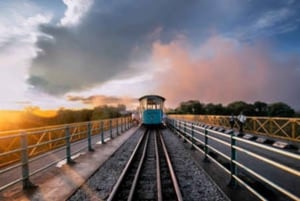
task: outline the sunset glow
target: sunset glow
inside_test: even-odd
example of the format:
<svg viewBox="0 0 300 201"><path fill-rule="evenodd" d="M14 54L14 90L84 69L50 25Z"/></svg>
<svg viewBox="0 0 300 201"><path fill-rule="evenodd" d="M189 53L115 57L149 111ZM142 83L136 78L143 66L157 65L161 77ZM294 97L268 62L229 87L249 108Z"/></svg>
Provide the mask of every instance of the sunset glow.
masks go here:
<svg viewBox="0 0 300 201"><path fill-rule="evenodd" d="M239 100L250 102L258 101L271 102L285 102L300 111L300 39L300 2L280 0L273 4L263 1L242 1L230 0L222 2L216 1L194 1L188 3L180 0L155 2L129 0L125 2L88 0L84 1L6 0L0 2L0 58L1 62L0 85L0 110L22 110L29 107L38 107L37 116L50 117L55 116L54 110L61 108L79 109L95 107L101 105L113 105L124 104L129 109L136 109L137 99L146 94L156 94L166 97L166 107L175 108L180 102L193 99L206 103L211 102L225 104Z"/></svg>

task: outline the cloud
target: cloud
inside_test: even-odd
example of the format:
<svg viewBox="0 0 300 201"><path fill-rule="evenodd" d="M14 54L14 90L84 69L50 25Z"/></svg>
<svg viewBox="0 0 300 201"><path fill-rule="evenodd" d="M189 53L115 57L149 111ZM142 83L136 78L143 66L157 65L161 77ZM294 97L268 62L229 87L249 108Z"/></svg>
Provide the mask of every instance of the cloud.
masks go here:
<svg viewBox="0 0 300 201"><path fill-rule="evenodd" d="M246 99L277 100L289 96L289 101L297 98L297 93L290 93L286 83L282 81L281 75L297 83L299 69L295 74L295 70L298 60L290 57L276 59L272 47L256 42L256 39L289 31L293 31L298 27L297 14L294 9L295 5L290 1L292 5L285 3L275 3L271 5L258 1L245 2L234 0L228 0L221 3L217 1L195 1L165 0L154 3L150 1L137 1L129 0L121 2L113 0L111 1L94 1L89 6L83 7L82 0L76 5L66 0L67 9L60 25L50 24L41 26L40 30L44 34L37 41L36 46L39 51L30 68L28 82L33 88L55 96L78 93L106 86L112 81L129 79L144 75L155 78L154 72L159 79L148 80L144 92L165 94L175 102L187 97L193 98L196 96L206 101L227 102L238 99ZM136 64L146 62L152 54L158 65L149 65L146 69ZM113 89L119 89L123 87L119 81ZM223 36L211 36L212 31ZM179 35L183 36L180 43L176 39ZM104 93L100 92L95 94L108 94L112 96L112 92ZM272 87L273 83L279 90L274 91ZM289 71L281 66L289 66ZM126 85L120 94L127 90ZM177 91L182 97L176 95ZM111 89L107 87L106 92ZM157 86L157 90L152 89Z"/></svg>
<svg viewBox="0 0 300 201"><path fill-rule="evenodd" d="M41 27L41 31L52 38L40 37L36 45L40 52L33 61L29 73L28 83L38 90L57 96L63 95L69 92L77 92L86 90L96 86L100 86L111 80L122 79L133 77L145 70L141 68L132 68L133 63L138 63L148 58L151 51L151 45L154 40L158 39L164 42L169 42L177 35L182 32L189 34L200 30L190 30L190 28L199 27L191 22L198 22L199 26L203 23L208 24L206 18L196 18L195 14L198 13L198 9L211 7L210 3L195 1L188 3L178 0L176 1L166 0L154 3L150 1L134 1L130 0L122 3L118 1L95 1L88 11L84 10L85 14L81 16L74 26L45 25ZM67 17L68 9L72 9L69 1L65 17ZM69 15L73 17L73 12Z"/></svg>
<svg viewBox="0 0 300 201"><path fill-rule="evenodd" d="M70 26L78 24L80 20L89 10L92 5L94 0L79 0L75 1L71 0L63 0L63 3L67 6L67 10L66 10L63 18L61 19L60 24L64 26Z"/></svg>
<svg viewBox="0 0 300 201"><path fill-rule="evenodd" d="M254 26L258 28L258 29L262 28L266 28L271 27L285 20L292 14L290 10L286 8L282 8L278 10L267 11L269 12L264 13L264 15L260 17L257 21Z"/></svg>
<svg viewBox="0 0 300 201"><path fill-rule="evenodd" d="M245 23L246 25L240 26L234 30L232 35L240 39L247 40L252 40L258 37L266 37L278 34L281 34L294 31L299 27L299 22L297 21L298 17L297 16L297 12L294 7L290 5L288 8L288 6L270 9L262 12L258 12L252 21Z"/></svg>
<svg viewBox="0 0 300 201"><path fill-rule="evenodd" d="M43 14L39 13L40 10L33 4L27 1L17 2L13 1L1 6L0 25L0 58L1 64L0 83L0 105L4 108L17 108L21 107L15 101L27 99L26 94L28 87L25 82L27 71L31 63L31 59L36 55L36 49L34 45L39 34L38 29L38 25L48 23L51 19L51 15L45 11ZM20 10L19 14L14 10Z"/></svg>
<svg viewBox="0 0 300 201"><path fill-rule="evenodd" d="M85 105L87 105L95 107L103 105L107 105L116 106L120 104L123 104L129 106L131 109L132 107L133 106L137 106L138 102L138 99L135 98L125 97L108 96L102 95L95 95L87 97L79 96L75 96L69 95L68 97L67 95L67 100L73 102L80 102L84 104Z"/></svg>
<svg viewBox="0 0 300 201"><path fill-rule="evenodd" d="M233 39L224 37L220 35L214 35L205 41L201 46L192 48L188 42L184 40L174 41L168 44L162 44L159 42L153 43L153 59L157 65L162 67L164 70L157 74L158 89L162 95L166 97L170 105L175 106L183 100L196 99L206 103L210 102L227 104L234 101L241 100L253 102L258 100L269 102L275 102L282 101L292 105L293 107L300 108L298 100L300 99L300 73L299 69L300 63L299 57L290 57L276 58L271 46L259 43L251 44L243 44Z"/></svg>

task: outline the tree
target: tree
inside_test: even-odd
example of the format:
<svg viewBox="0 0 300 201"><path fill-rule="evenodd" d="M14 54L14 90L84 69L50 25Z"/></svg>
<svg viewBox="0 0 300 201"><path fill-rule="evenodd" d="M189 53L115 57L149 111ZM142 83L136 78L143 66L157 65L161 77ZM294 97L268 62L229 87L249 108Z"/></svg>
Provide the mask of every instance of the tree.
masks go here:
<svg viewBox="0 0 300 201"><path fill-rule="evenodd" d="M204 112L203 105L197 100L188 100L190 101L182 102L181 102L179 107L177 108L176 109L176 113L187 114L203 114Z"/></svg>
<svg viewBox="0 0 300 201"><path fill-rule="evenodd" d="M99 106L95 108L94 109L91 119L94 120L104 119L111 118L120 117L122 112L124 112L126 110L126 106L124 105L119 105L116 107L104 105L105 106Z"/></svg>
<svg viewBox="0 0 300 201"><path fill-rule="evenodd" d="M251 116L255 115L255 109L253 105L242 101L238 101L230 103L227 107L230 113L237 114L239 114L242 110L245 115L247 115Z"/></svg>
<svg viewBox="0 0 300 201"><path fill-rule="evenodd" d="M268 114L268 104L263 102L257 101L252 105L254 105L255 115L256 116L267 116Z"/></svg>
<svg viewBox="0 0 300 201"><path fill-rule="evenodd" d="M224 108L222 104L216 104L210 103L206 105L205 104L204 110L205 108L205 113L211 115L223 115L227 113L225 108Z"/></svg>
<svg viewBox="0 0 300 201"><path fill-rule="evenodd" d="M286 117L293 117L295 115L295 111L288 105L284 103L280 102L275 103L271 104L268 107L268 114L269 116Z"/></svg>

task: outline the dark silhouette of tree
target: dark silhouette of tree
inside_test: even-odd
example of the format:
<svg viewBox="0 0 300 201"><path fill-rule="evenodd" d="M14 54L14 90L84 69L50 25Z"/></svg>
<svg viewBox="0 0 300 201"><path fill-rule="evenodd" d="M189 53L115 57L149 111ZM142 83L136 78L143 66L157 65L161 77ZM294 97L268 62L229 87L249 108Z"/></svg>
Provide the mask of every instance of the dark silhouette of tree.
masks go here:
<svg viewBox="0 0 300 201"><path fill-rule="evenodd" d="M221 115L225 115L228 114L226 108L224 108L222 104L216 104L210 103L204 106L205 112L207 114Z"/></svg>
<svg viewBox="0 0 300 201"><path fill-rule="evenodd" d="M176 107L176 113L187 114L204 114L205 111L204 110L203 106L199 101L195 100L191 100L184 102L180 103L180 105L177 109Z"/></svg>
<svg viewBox="0 0 300 201"><path fill-rule="evenodd" d="M124 112L126 110L126 106L124 105L119 105L116 107L115 107L104 105L105 106L101 106L94 108L94 110L91 117L91 120L95 120L104 119L120 117L123 111Z"/></svg>
<svg viewBox="0 0 300 201"><path fill-rule="evenodd" d="M245 115L251 116L255 115L255 109L253 105L242 101L238 101L230 103L227 107L230 113L236 114L236 115L240 113L242 110Z"/></svg>
<svg viewBox="0 0 300 201"><path fill-rule="evenodd" d="M263 102L257 101L253 103L255 111L255 116L268 116L268 104Z"/></svg>
<svg viewBox="0 0 300 201"><path fill-rule="evenodd" d="M291 117L295 115L295 111L288 105L284 103L280 102L275 103L271 104L268 107L268 112L269 116L284 117Z"/></svg>

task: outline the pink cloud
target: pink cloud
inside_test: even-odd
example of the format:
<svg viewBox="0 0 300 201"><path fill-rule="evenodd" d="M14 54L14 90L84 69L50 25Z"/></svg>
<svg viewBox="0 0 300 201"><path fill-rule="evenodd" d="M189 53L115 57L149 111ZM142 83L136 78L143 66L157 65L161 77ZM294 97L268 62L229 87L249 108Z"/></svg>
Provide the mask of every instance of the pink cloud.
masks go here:
<svg viewBox="0 0 300 201"><path fill-rule="evenodd" d="M299 60L294 60L289 58L284 61L274 57L271 46L262 43L248 44L242 44L235 40L216 35L210 38L200 46L196 48L187 43L185 39L175 40L168 44L163 44L157 41L153 45L153 58L156 64L162 68L157 74L157 81L159 93L167 98L170 105L175 106L180 102L191 99L197 99L203 102L221 103L226 104L238 100L252 102L257 100L269 102L283 101L294 106L300 98L299 88L300 84Z"/></svg>

